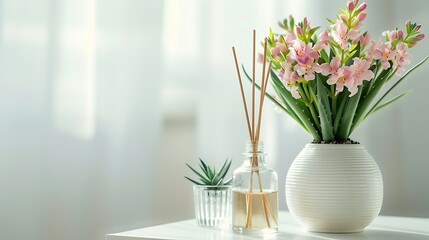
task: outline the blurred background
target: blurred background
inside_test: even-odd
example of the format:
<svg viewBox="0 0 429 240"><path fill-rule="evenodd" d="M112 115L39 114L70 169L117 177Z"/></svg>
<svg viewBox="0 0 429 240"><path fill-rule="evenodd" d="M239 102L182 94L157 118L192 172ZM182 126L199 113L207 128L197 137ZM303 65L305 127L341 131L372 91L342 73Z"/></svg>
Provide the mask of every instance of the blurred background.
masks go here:
<svg viewBox="0 0 429 240"><path fill-rule="evenodd" d="M346 1L300 1L284 0L270 1L242 0L238 1L164 0L72 0L0 0L0 239L34 239L39 240L68 239L105 239L103 235L193 217L192 185L182 177L191 174L184 163L197 164L197 156L219 166L227 157L233 159L233 169L240 165L247 135L242 105L230 47L236 46L240 62L247 66L251 64L251 31L255 28L261 41L271 27L278 31L277 22L292 14L298 19L307 16L313 25L327 26L326 17L334 18L338 8L345 5ZM429 63L414 72L399 90L414 89L413 93L367 120L352 137L362 143L378 162L384 178L385 196L382 214L404 216L429 217L428 128L429 111L427 102ZM279 173L281 210L285 210L284 181L289 166L304 145L313 139L285 114L276 112L272 104L266 104L262 137L265 142L268 162ZM428 2L415 0L380 0L368 2L366 28L375 39L385 30L403 26L407 19L423 24L423 33L429 29ZM417 48L411 50L414 65L429 53L429 40L425 39Z"/></svg>

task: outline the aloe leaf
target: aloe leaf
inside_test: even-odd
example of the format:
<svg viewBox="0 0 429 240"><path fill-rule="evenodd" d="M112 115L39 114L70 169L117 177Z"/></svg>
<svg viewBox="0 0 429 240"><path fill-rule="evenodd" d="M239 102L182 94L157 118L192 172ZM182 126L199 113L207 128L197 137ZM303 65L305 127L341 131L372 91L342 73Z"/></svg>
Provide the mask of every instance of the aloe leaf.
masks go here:
<svg viewBox="0 0 429 240"><path fill-rule="evenodd" d="M379 105L374 109L366 114L365 119L372 114L381 109L396 101L397 100L411 92L413 90L409 90L405 92L400 94L397 96Z"/></svg>
<svg viewBox="0 0 429 240"><path fill-rule="evenodd" d="M349 137L351 130L352 125L355 115L360 99L360 97L362 93L362 86L360 86L358 91L354 96L350 97L346 108L344 113L342 117L341 125L339 127L338 137L341 139L346 139Z"/></svg>
<svg viewBox="0 0 429 240"><path fill-rule="evenodd" d="M211 181L208 179L204 178L200 178L200 179L204 184L205 185L213 185Z"/></svg>
<svg viewBox="0 0 429 240"><path fill-rule="evenodd" d="M206 179L207 181L207 178L206 177L202 175L188 164L186 163L187 166L201 179ZM210 180L210 176L208 176L209 178ZM208 169L210 170L209 167Z"/></svg>
<svg viewBox="0 0 429 240"><path fill-rule="evenodd" d="M194 183L194 184L201 185L202 185L202 184L196 181L191 179L191 178L185 176L185 178Z"/></svg>
<svg viewBox="0 0 429 240"><path fill-rule="evenodd" d="M344 94L342 94L342 97L340 101L340 105L337 111L337 113L335 117L333 131L334 131L334 135L337 135L338 133L338 131L344 110L345 107L347 103L347 100L349 100L349 97Z"/></svg>
<svg viewBox="0 0 429 240"><path fill-rule="evenodd" d="M207 169L208 167L205 163L201 158L199 158L200 164L200 168L202 169L206 176L208 176L208 172Z"/></svg>
<svg viewBox="0 0 429 240"><path fill-rule="evenodd" d="M406 72L399 80L386 91L383 95L374 105L368 112L369 114L373 113L375 108L377 108L377 107L381 102L396 86L403 81L403 79L421 65L427 60L428 60L429 56L426 56L425 58L413 67Z"/></svg>
<svg viewBox="0 0 429 240"><path fill-rule="evenodd" d="M213 171L213 169L212 171L210 167L207 168L208 173L208 177L209 181L211 178L212 180L215 174Z"/></svg>
<svg viewBox="0 0 429 240"><path fill-rule="evenodd" d="M214 185L218 185L223 179L225 176L231 165L231 161L228 161L228 158L224 163L220 170L214 177L212 181Z"/></svg>
<svg viewBox="0 0 429 240"><path fill-rule="evenodd" d="M332 115L330 107L330 105L326 89L323 84L319 76L317 75L316 74L317 88L318 104L317 104L320 117L321 126L322 138L323 140L328 141L334 140L333 128L332 121Z"/></svg>
<svg viewBox="0 0 429 240"><path fill-rule="evenodd" d="M290 106L290 110L294 112L299 118L309 131L309 132L313 137L316 141L320 140L320 136L310 119L310 116L307 114L305 112L306 107L304 107L303 103L295 99L291 94L284 86L280 80L275 73L271 70L271 77L273 82L273 86L278 89L278 90L285 99L289 105Z"/></svg>
<svg viewBox="0 0 429 240"><path fill-rule="evenodd" d="M227 181L222 184L224 185L230 185L232 182L232 176L231 178L227 180Z"/></svg>

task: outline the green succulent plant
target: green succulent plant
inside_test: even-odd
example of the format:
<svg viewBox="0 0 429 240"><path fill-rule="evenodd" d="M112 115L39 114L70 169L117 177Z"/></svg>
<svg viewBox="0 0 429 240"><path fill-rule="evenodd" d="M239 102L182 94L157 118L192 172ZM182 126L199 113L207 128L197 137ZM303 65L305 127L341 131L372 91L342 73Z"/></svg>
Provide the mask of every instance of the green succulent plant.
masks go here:
<svg viewBox="0 0 429 240"><path fill-rule="evenodd" d="M201 168L201 172L199 172L186 163L186 164L198 177L200 181L200 182L197 181L185 176L185 178L195 184L200 185L215 186L219 186L230 185L232 181L232 178L229 179L225 181L225 177L231 165L231 160L226 159L223 165L219 171L217 172L215 168L216 167L211 167L206 164L200 157L199 160L200 162L199 167Z"/></svg>

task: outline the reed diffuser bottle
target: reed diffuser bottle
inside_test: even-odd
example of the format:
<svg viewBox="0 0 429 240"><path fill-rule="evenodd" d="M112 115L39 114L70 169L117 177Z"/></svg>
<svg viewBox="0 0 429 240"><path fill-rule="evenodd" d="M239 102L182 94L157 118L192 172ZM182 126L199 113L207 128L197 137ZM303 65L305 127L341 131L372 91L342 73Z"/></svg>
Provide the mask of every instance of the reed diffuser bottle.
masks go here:
<svg viewBox="0 0 429 240"><path fill-rule="evenodd" d="M233 194L233 202L232 206L233 216L232 220L233 224L233 231L244 234L277 232L278 228L278 181L276 172L265 165L265 156L263 142L259 142L264 99L270 73L272 62L270 61L267 70L266 67L267 39L264 40L264 51L261 82L258 87L260 91L259 99L258 114L256 119L255 108L255 90L256 86L255 69L255 43L256 34L254 29L253 34L253 54L252 77L251 79L252 85L251 111L248 110L236 53L234 46L232 49L238 78L240 87L243 104L249 136L249 140L246 145L245 158L242 166L234 171L232 188Z"/></svg>
<svg viewBox="0 0 429 240"><path fill-rule="evenodd" d="M255 143L247 140L246 149L244 153L245 158L243 163L239 168L234 171L233 178L233 184L232 188L233 194L232 206L233 212L233 220L232 218L233 231L241 233L268 233L277 232L278 228L278 180L276 172L265 165L265 159L264 146L262 141Z"/></svg>

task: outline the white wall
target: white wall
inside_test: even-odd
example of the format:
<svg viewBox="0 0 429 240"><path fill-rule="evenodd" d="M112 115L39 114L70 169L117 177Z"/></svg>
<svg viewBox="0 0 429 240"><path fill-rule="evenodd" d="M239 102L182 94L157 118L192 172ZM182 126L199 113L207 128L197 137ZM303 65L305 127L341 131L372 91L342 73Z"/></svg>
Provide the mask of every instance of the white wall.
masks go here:
<svg viewBox="0 0 429 240"><path fill-rule="evenodd" d="M313 24L321 23L326 26L324 18L335 14L339 1L270 1L126 0L82 0L74 1L40 0L36 1L0 0L0 239L104 239L104 234L192 217L192 186L182 178L190 173L184 163L195 163L198 156L218 164L227 157L233 158L235 168L240 164L246 133L240 97L230 47L236 46L240 61L250 67L251 31L255 27L260 38L279 20L293 13L298 19L307 16ZM354 137L364 144L380 165L385 181L385 199L382 214L429 217L429 192L426 185L429 162L425 149L428 129L424 128L429 112L426 103L428 65L415 72L403 85L403 89L414 88L414 92L394 106L379 113L362 125ZM287 169L295 156L310 139L290 118L276 112L267 103L263 129L270 164L277 169L280 177L281 193ZM406 1L369 1L367 27L372 34L401 25L408 19L422 23L424 33L429 27L426 11L428 3L416 0ZM429 40L425 40L417 49L412 50L415 63L429 53ZM280 207L286 208L283 196Z"/></svg>

